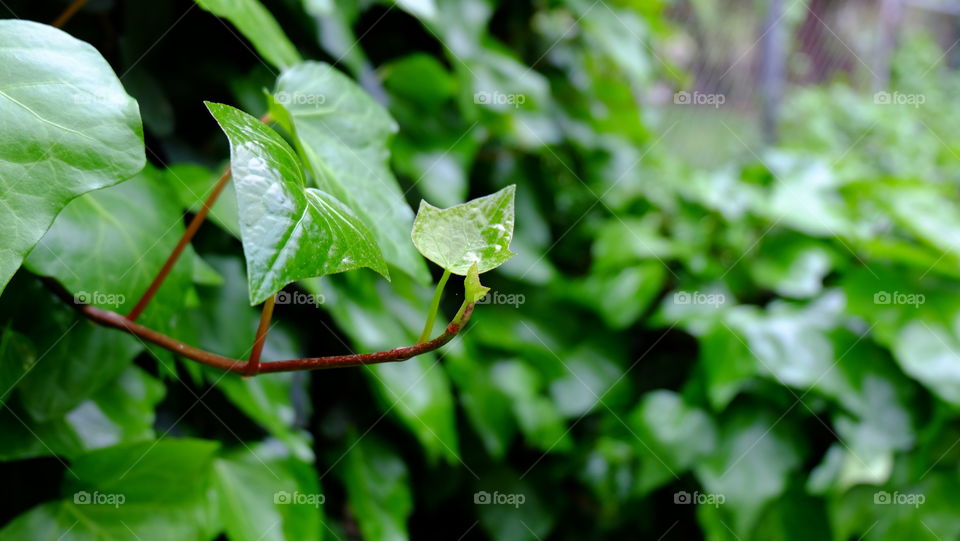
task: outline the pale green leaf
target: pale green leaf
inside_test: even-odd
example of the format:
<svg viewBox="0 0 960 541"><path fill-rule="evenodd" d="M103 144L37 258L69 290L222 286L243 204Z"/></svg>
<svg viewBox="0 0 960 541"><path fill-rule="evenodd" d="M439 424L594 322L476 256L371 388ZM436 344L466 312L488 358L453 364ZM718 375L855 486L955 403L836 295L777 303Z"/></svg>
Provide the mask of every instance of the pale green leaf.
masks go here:
<svg viewBox="0 0 960 541"><path fill-rule="evenodd" d="M455 274L466 275L472 265L477 264L479 273L486 272L500 266L514 255L509 249L514 227L514 202L515 186L511 185L493 194L472 200L466 203L445 209L440 209L422 201L413 227L412 238L417 249L428 259Z"/></svg>

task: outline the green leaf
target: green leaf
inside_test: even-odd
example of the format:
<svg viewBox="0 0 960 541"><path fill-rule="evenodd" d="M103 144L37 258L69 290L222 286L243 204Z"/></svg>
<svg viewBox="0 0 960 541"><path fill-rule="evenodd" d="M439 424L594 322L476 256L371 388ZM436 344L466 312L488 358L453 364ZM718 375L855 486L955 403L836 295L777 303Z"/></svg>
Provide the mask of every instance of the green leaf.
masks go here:
<svg viewBox="0 0 960 541"><path fill-rule="evenodd" d="M71 464L65 478L64 499L38 506L17 518L0 531L0 540L14 539L106 541L137 539L144 541L157 541L174 539L195 540L212 539L221 528L215 498L209 498L213 487L211 474L217 443L208 441L167 439L159 442L146 442L107 448L79 457Z"/></svg>
<svg viewBox="0 0 960 541"><path fill-rule="evenodd" d="M4 310L14 315L4 334L10 333L13 344L3 346L4 354L0 359L3 373L19 374L8 387L1 390L5 396L15 385L21 403L34 420L43 421L58 419L92 396L115 379L142 349L142 344L135 338L95 324L85 319L44 288L39 281L24 273L13 280L11 289L4 294Z"/></svg>
<svg viewBox="0 0 960 541"><path fill-rule="evenodd" d="M674 479L716 448L716 431L712 420L704 411L686 404L680 396L664 389L647 393L628 419L634 445L638 454L642 457L638 488L644 493Z"/></svg>
<svg viewBox="0 0 960 541"><path fill-rule="evenodd" d="M53 225L26 259L25 266L34 273L55 278L81 301L121 313L127 313L147 289L184 233L181 205L159 171L149 166L135 177L119 185L84 195L71 202L59 215ZM161 332L170 334L184 305L188 289L191 285L196 254L188 247L138 321Z"/></svg>
<svg viewBox="0 0 960 541"><path fill-rule="evenodd" d="M956 405L960 403L960 343L954 331L939 322L928 322L918 318L904 325L896 336L892 347L898 361L906 373L926 386L930 391L944 400Z"/></svg>
<svg viewBox="0 0 960 541"><path fill-rule="evenodd" d="M311 464L301 462L278 451L276 446L262 444L217 460L214 466L220 498L222 515L227 537L232 541L319 541L322 537L323 505L325 498L320 491L316 473Z"/></svg>
<svg viewBox="0 0 960 541"><path fill-rule="evenodd" d="M530 446L549 452L561 452L570 450L574 445L563 417L554 402L544 394L542 379L539 373L528 364L519 360L499 361L491 367L491 379L493 384L506 396L526 440Z"/></svg>
<svg viewBox="0 0 960 541"><path fill-rule="evenodd" d="M135 100L127 95L108 64L93 47L49 26L21 20L1 20L0 25L0 62L4 73L0 88L0 117L4 118L0 132L0 192L4 195L0 209L0 292L5 287L25 256L49 227L60 210L73 198L86 192L118 183L139 171L145 162L141 121Z"/></svg>
<svg viewBox="0 0 960 541"><path fill-rule="evenodd" d="M446 346L444 352L444 368L458 388L459 403L463 408L466 416L474 430L483 443L485 449L490 456L498 459L503 457L508 449L516 429L514 420L513 400L507 400L507 395L500 391L492 379L491 370L482 360L482 356L478 352L471 350L467 342L454 342Z"/></svg>
<svg viewBox="0 0 960 541"><path fill-rule="evenodd" d="M440 209L422 201L413 227L412 238L415 246L426 258L455 274L466 275L472 265L476 264L481 274L501 265L515 255L508 250L514 227L514 203L515 185L511 185L493 194L472 200L466 203L445 209Z"/></svg>
<svg viewBox="0 0 960 541"><path fill-rule="evenodd" d="M724 497L724 503L721 509L732 515L731 528L739 535L743 535L753 527L765 505L782 494L793 471L801 465L803 445L798 434L792 432L787 422L779 422L776 417L760 409L744 407L733 412L722 422L717 435L718 446L714 453L697 463L693 468L707 493Z"/></svg>
<svg viewBox="0 0 960 541"><path fill-rule="evenodd" d="M313 461L313 453L309 434L295 425L294 395L307 396L309 379L304 373L285 373L261 374L254 378L223 377L222 370L205 370L208 381L215 386L243 413L289 447L292 453L302 460ZM249 354L259 319L259 312L244 305L247 294L242 262L239 258L211 257L210 262L225 279L222 285L209 288L199 288L200 306L191 313L191 324L197 331L199 345L207 350L235 358L246 358ZM267 361L298 358L301 354L285 328L278 320L272 325L264 345L263 358Z"/></svg>
<svg viewBox="0 0 960 541"><path fill-rule="evenodd" d="M162 171L168 178L167 183L176 191L181 203L185 209L191 212L197 212L206 200L218 180L218 174L200 165L182 162L173 165ZM234 182L227 182L218 198L209 211L208 218L236 238L240 238L239 214L237 208L237 201Z"/></svg>
<svg viewBox="0 0 960 541"><path fill-rule="evenodd" d="M429 302L429 292L415 286L412 280L403 275L397 277L389 286L371 275L349 274L323 281L324 289L320 288L319 279L301 282L311 293L323 293L326 301L323 305L356 346L364 351L381 350L415 342ZM421 355L400 363L387 363L370 366L365 371L382 405L383 411L397 416L419 440L431 461L442 458L451 463L458 463L458 436L455 403L449 379L437 355L444 355L442 350L436 355L430 354ZM403 321L395 314L410 314Z"/></svg>
<svg viewBox="0 0 960 541"><path fill-rule="evenodd" d="M409 484L409 473L403 460L388 447L371 435L359 438L354 435L349 443L348 451L344 453L339 473L347 490L350 505L357 520L364 539L383 541L404 541L409 539L406 523L413 509L413 498Z"/></svg>
<svg viewBox="0 0 960 541"><path fill-rule="evenodd" d="M437 15L437 8L433 0L396 0L396 4L402 9L417 17L428 21L434 19Z"/></svg>
<svg viewBox="0 0 960 541"><path fill-rule="evenodd" d="M233 181L236 185L242 240L247 263L250 304L260 304L291 281L341 272L367 266L388 278L388 270L375 239L361 221L342 203L326 192L306 187L304 174L299 161L293 151L279 135L253 117L229 106L207 102L207 106L230 140Z"/></svg>
<svg viewBox="0 0 960 541"><path fill-rule="evenodd" d="M283 69L298 63L302 60L297 50L285 34L276 20L264 6L257 0L195 0L203 9L219 17L226 18L249 40L260 55L266 60L278 68Z"/></svg>
<svg viewBox="0 0 960 541"><path fill-rule="evenodd" d="M39 422L34 422L29 416L6 409L0 413L0 460L17 460L53 454L69 457L78 456L88 451L108 446L152 439L155 435L153 428L155 418L154 409L164 395L164 387L160 382L139 368L130 366L114 380L90 398L82 402L62 417L54 420Z"/></svg>
<svg viewBox="0 0 960 541"><path fill-rule="evenodd" d="M430 280L426 267L405 235L413 222L413 214L389 166L388 141L397 130L396 124L384 108L348 77L329 65L316 62L306 62L282 72L273 95L275 116L297 139L299 149L307 164L318 187L346 203L375 235L387 261L422 282Z"/></svg>

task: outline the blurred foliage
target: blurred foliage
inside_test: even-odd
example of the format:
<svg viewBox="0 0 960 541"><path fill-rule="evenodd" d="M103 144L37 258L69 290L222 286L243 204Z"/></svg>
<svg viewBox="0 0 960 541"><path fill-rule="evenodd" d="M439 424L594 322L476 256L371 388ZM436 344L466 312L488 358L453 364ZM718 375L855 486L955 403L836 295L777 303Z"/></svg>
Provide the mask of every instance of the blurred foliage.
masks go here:
<svg viewBox="0 0 960 541"><path fill-rule="evenodd" d="M658 81L683 79L659 52L675 35L663 2L558 0L529 3L486 0L350 0L200 1L223 21L187 2L92 1L66 29L99 48L142 107L150 165L138 178L86 197L110 210L99 223L74 223L68 206L0 298L1 454L7 486L3 539L357 539L711 539L957 539L960 518L951 506L960 491L960 307L954 293L960 280L958 74L944 65L943 48L925 36L908 36L897 50L889 93L924 97L922 105L888 104L841 81L793 89L783 103L782 140L774 149L746 143L727 129L718 131L737 156L711 169L696 165L711 139L690 141L680 153L662 142L672 118L645 97ZM240 379L175 359L119 333L81 321L30 274L95 274L134 299L179 232L166 215L196 208L228 156L227 144L201 101L222 101L260 116L279 72L302 57L327 61L354 78L400 125L390 143L391 165L411 206L421 199L442 207L517 184L515 257L483 280L492 290L461 337L441 351L392 365ZM286 290L319 302L278 306L264 358L382 349L415 342L426 315L432 288L399 271L390 284L367 271L301 281ZM156 302L156 327L224 355L245 356L258 318L248 306L233 194L229 192ZM20 1L7 7L22 18L50 21L65 3ZM79 493L127 495L122 506L82 505ZM681 129L696 136L711 113L697 110ZM96 268L100 261L141 270L114 276ZM726 16L697 1L697 16L716 22ZM460 304L456 284L443 303L449 317ZM117 234L143 248L144 259L112 240ZM107 218L135 212L120 230Z"/></svg>

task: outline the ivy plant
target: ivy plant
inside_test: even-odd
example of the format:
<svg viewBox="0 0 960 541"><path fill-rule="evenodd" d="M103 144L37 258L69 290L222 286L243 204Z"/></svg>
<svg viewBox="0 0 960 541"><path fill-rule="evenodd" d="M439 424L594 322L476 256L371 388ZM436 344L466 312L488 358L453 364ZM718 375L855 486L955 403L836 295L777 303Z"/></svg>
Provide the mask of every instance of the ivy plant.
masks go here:
<svg viewBox="0 0 960 541"><path fill-rule="evenodd" d="M128 211L139 197L147 207L151 190L160 190L149 169L123 190L90 195L73 202L51 229L54 216L77 195L124 181L144 168L144 144L136 102L126 94L110 68L94 49L54 28L32 22L0 21L0 54L7 54L11 73L0 88L7 129L1 131L0 164L5 191L4 226L11 241L0 267L0 279L6 282L40 238L44 239L28 262L29 269L48 278L48 284L83 315L104 326L116 328L189 359L244 375L406 360L446 344L465 323L484 290L477 276L507 261L513 229L513 187L444 211L423 202L416 221L387 165L387 140L397 127L385 110L330 65L301 61L285 40L256 41L261 52L284 70L271 97L271 113L260 119L229 105L209 102L205 105L228 138L231 163L164 261L137 252L149 243L158 225ZM390 280L389 265L422 280L427 274L413 247L444 268L420 343L379 352L259 363L277 293L290 283L367 267ZM151 312L146 325L136 322L176 267L182 253L192 254L189 243L228 181L232 179L236 213L245 258L250 305L264 304L261 323L245 362L191 346L169 335L178 305ZM448 328L437 339L429 340L441 293L450 273L467 275L465 301ZM259 23L279 32L269 15L256 1L235 4L203 1L204 8L232 19L243 29ZM115 289L110 283L122 283L131 270L119 271L123 262L132 262L136 277L154 279L134 283L115 299L86 293ZM114 237L120 246L90 258L78 236ZM161 223L178 211L149 208ZM413 245L398 233L413 222ZM268 124L275 119L293 145ZM142 293L131 309L127 299ZM115 309L130 308L125 316Z"/></svg>

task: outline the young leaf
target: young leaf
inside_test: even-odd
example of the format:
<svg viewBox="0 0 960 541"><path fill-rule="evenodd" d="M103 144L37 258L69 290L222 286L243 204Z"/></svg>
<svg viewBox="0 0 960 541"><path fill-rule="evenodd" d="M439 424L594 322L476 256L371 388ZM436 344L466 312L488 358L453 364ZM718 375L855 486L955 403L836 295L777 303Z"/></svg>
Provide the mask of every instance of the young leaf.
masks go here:
<svg viewBox="0 0 960 541"><path fill-rule="evenodd" d="M301 57L270 12L257 0L196 0L198 4L205 10L217 16L228 19L249 40L260 55L266 60L278 68L286 68L301 61Z"/></svg>
<svg viewBox="0 0 960 541"><path fill-rule="evenodd" d="M59 211L73 198L86 192L115 184L133 175L143 167L145 160L141 122L136 101L127 95L109 65L93 47L49 26L21 20L1 20L0 25L0 65L3 73L0 89L0 189L4 201L0 208L0 292L4 288L24 257L50 226Z"/></svg>
<svg viewBox="0 0 960 541"><path fill-rule="evenodd" d="M344 204L328 193L305 186L305 177L298 158L286 142L275 132L253 117L230 106L208 102L207 106L230 140L232 173L237 195L242 242L247 263L250 303L254 305L261 303L292 281L365 267L369 267L389 279L387 267L376 241L368 229Z"/></svg>
<svg viewBox="0 0 960 541"><path fill-rule="evenodd" d="M515 185L511 185L493 194L446 209L440 209L422 201L415 220L412 235L414 245L426 258L455 274L465 276L475 263L480 274L500 266L514 255L509 249L514 227L514 203Z"/></svg>
<svg viewBox="0 0 960 541"><path fill-rule="evenodd" d="M478 266L476 262L471 265L464 281L465 295L465 303L476 302L482 299L490 289L490 288L484 286L480 283Z"/></svg>
<svg viewBox="0 0 960 541"><path fill-rule="evenodd" d="M376 237L388 262L422 282L430 280L426 267L405 236L413 221L413 214L388 164L389 157L388 140L397 130L396 124L384 108L348 77L329 65L317 62L305 62L284 71L278 80L272 109L276 111L275 118L297 137L299 147L319 187L346 203L364 222Z"/></svg>

